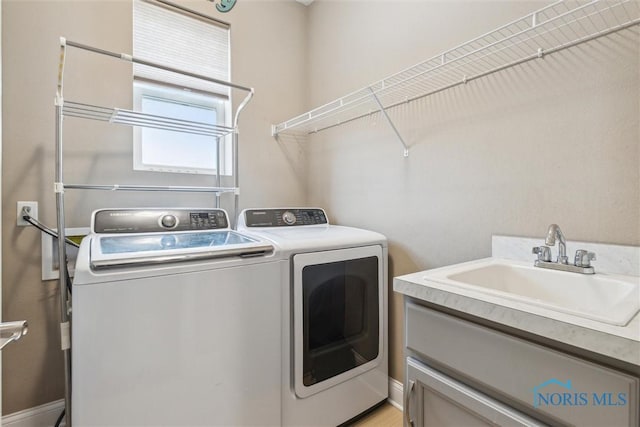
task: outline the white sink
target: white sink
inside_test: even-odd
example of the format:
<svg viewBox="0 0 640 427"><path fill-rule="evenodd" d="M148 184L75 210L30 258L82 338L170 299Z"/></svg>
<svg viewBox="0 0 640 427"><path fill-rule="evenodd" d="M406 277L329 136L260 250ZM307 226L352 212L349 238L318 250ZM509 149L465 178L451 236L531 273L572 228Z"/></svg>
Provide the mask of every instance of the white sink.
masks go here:
<svg viewBox="0 0 640 427"><path fill-rule="evenodd" d="M633 318L640 309L640 278L633 276L611 275L598 273L591 275L543 269L517 261L490 258L482 260L431 270L424 276L425 280L443 284L453 287L452 291L461 290L471 291L475 296L480 295L496 296L535 305L544 308L618 326L624 326Z"/></svg>

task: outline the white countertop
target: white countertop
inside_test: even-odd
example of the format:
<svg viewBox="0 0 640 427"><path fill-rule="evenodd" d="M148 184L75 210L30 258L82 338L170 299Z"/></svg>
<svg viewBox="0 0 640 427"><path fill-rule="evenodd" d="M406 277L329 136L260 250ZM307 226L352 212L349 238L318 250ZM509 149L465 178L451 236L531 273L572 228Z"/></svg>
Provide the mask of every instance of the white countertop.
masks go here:
<svg viewBox="0 0 640 427"><path fill-rule="evenodd" d="M455 293L440 284L428 283L423 279L424 271L394 278L394 291L424 301L537 335L561 342L599 354L636 365L640 367L640 314L636 315L625 327L614 326L544 309L523 303L494 296L477 299L471 296Z"/></svg>
<svg viewBox="0 0 640 427"><path fill-rule="evenodd" d="M614 359L640 366L640 313L636 314L625 326L616 326L563 313L515 300L468 290L464 290L441 283L425 280L426 271L422 271L394 278L393 285L394 291L410 297L516 329L563 343Z"/></svg>

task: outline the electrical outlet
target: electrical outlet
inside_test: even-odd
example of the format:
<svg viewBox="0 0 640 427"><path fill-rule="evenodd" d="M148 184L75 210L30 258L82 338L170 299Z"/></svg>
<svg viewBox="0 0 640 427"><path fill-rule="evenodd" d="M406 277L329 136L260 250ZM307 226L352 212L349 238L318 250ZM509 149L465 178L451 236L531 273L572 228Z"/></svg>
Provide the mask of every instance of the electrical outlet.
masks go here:
<svg viewBox="0 0 640 427"><path fill-rule="evenodd" d="M27 208L29 215L33 218L37 220L38 218L38 201L17 201L17 226L30 226L31 224L23 219L23 213L22 215L23 208Z"/></svg>

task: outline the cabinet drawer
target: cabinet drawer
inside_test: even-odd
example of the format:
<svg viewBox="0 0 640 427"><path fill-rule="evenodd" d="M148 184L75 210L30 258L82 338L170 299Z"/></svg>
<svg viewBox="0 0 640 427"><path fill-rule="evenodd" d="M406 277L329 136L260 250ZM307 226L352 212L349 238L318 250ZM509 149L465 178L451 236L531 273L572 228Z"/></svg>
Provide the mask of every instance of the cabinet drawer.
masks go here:
<svg viewBox="0 0 640 427"><path fill-rule="evenodd" d="M408 356L407 361L407 379L408 387L405 406L405 418L408 426L414 425L428 427L456 426L475 427L499 426L528 427L543 427L544 425L525 415L495 400L452 379Z"/></svg>
<svg viewBox="0 0 640 427"><path fill-rule="evenodd" d="M446 367L460 376L468 379L476 386L519 402L529 408L532 414L540 413L565 423L583 426L635 426L638 422L638 390L640 381L636 378L518 338L408 302L406 306L406 345L409 350L437 366Z"/></svg>

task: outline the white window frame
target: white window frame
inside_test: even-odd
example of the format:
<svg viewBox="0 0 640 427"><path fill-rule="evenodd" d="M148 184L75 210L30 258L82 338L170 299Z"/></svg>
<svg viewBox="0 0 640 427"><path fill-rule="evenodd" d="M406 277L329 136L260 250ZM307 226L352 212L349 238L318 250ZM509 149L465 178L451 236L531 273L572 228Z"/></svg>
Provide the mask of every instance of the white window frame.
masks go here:
<svg viewBox="0 0 640 427"><path fill-rule="evenodd" d="M151 82L134 78L133 87L134 110L143 112L142 107L143 98L148 97L160 99L165 99L169 102L174 102L200 106L205 108L209 108L216 111L217 124L230 127L231 123L231 103L226 97L215 94L189 90L155 82ZM134 126L133 143L133 169L139 171L147 171L176 173L217 175L218 160L216 159L210 168L183 167L179 168L163 164L149 164L143 162L143 128ZM232 175L231 148L231 137L222 137L219 142L220 148L219 154L222 160L220 175ZM175 138L180 138L181 132L165 131L175 134ZM175 148L180 150L180 142L176 140ZM213 140L211 144L217 144ZM212 140L216 139L212 136Z"/></svg>
<svg viewBox="0 0 640 427"><path fill-rule="evenodd" d="M133 89L133 110L144 113L142 108L143 98L150 97L162 100L210 108L216 111L217 125L232 127L231 91L221 86L211 86L203 80L183 80L176 74L170 75L156 74L150 79L145 75L148 71L140 70L142 76L138 75L134 68ZM179 167L167 164L144 164L143 159L143 141L144 135L143 128L134 127L133 138L133 169L137 171L144 171L231 176L233 172L232 149L232 136L228 135L216 141L216 136L211 136L214 149L218 143L220 160L216 158L210 168L192 167ZM134 0L167 10L178 15L201 21L208 24L215 26L228 32L230 28L228 24L179 6L174 6L153 0ZM227 80L230 75L230 37L226 36L226 44L217 44L219 53L221 46L226 46L226 62L227 76L213 75L211 77ZM151 61L161 63L169 60L160 61L145 57L144 52L135 52L135 36L134 39L134 53L137 57ZM183 149L185 145L178 140L175 145L176 150ZM154 45L148 45L149 34L142 32L143 37L147 40L147 44L152 51ZM209 75L201 70L185 69L187 71ZM176 135L177 140L185 133L165 131ZM224 68L217 67L215 74L224 72ZM186 61L197 67L197 63ZM163 19L166 21L166 11ZM169 18L172 23L174 18ZM151 12L153 16L157 12ZM220 171L217 170L220 163ZM180 51L190 50L187 48Z"/></svg>

